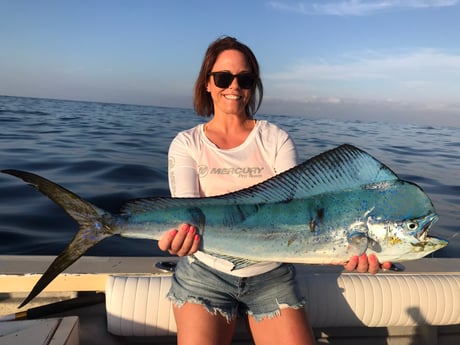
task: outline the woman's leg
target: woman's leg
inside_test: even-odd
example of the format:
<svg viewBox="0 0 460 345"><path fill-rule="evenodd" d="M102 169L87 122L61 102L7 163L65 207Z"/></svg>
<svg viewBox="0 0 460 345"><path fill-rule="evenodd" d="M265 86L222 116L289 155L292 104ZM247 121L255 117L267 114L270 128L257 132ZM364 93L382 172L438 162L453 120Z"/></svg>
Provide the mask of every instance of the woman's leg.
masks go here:
<svg viewBox="0 0 460 345"><path fill-rule="evenodd" d="M255 343L256 344L271 345L269 344L277 345L281 344L298 345L312 345L316 344L314 337L313 332L304 309L284 308L280 310L280 315L272 318L265 318L259 321L255 320L252 316L249 316L249 324Z"/></svg>
<svg viewBox="0 0 460 345"><path fill-rule="evenodd" d="M177 338L178 345L230 345L232 340L236 324L236 319L229 323L226 318L219 314L215 315L211 313L203 306L199 304L190 303L186 303L181 307L173 307L176 322L178 331Z"/></svg>

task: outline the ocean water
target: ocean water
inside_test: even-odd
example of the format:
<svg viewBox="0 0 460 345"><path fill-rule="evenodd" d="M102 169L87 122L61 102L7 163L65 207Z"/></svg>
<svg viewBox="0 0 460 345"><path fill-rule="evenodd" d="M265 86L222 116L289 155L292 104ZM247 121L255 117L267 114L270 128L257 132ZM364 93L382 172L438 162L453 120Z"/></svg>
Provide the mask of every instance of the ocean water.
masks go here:
<svg viewBox="0 0 460 345"><path fill-rule="evenodd" d="M127 199L150 196L169 196L167 178L167 152L169 144L178 131L189 128L205 120L197 116L189 109L28 98L0 96L0 169L12 168L30 171L44 176L62 185L102 208L116 212ZM405 125L377 122L343 121L292 116L258 114L256 118L272 121L288 131L296 143L302 160L344 143L350 143L365 150L387 165L402 178L419 184L431 198L441 218L433 227L430 234L444 238L451 242L447 247L435 253L436 257L460 257L460 177L460 129L434 126ZM75 222L44 196L17 179L0 173L0 255L56 255L66 246L77 229ZM150 256L163 255L154 241L125 239L114 237L104 241L89 251L88 255Z"/></svg>

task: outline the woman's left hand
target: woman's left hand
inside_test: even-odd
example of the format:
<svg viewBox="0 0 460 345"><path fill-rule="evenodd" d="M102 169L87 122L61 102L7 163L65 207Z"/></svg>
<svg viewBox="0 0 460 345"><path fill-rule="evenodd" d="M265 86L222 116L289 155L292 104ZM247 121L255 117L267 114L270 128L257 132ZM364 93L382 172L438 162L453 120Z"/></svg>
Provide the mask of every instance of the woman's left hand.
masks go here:
<svg viewBox="0 0 460 345"><path fill-rule="evenodd" d="M360 256L355 256L351 257L349 261L343 265L346 271L352 271L356 270L361 273L367 273L376 274L381 268L386 269L390 269L392 265L390 262L387 262L380 264L377 258L374 254L366 255L368 254L363 254Z"/></svg>

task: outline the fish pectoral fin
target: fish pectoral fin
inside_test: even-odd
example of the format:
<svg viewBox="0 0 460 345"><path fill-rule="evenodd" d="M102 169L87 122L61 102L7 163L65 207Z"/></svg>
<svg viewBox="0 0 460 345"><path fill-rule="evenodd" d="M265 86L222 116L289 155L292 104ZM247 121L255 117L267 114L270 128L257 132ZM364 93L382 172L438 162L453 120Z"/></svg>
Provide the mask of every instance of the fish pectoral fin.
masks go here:
<svg viewBox="0 0 460 345"><path fill-rule="evenodd" d="M360 255L364 253L368 247L369 245L369 238L366 233L358 232L354 232L349 235L348 235L347 239L349 246L349 251L351 255Z"/></svg>
<svg viewBox="0 0 460 345"><path fill-rule="evenodd" d="M380 253L382 250L382 248L379 242L369 237L368 238L368 244L367 248L377 253Z"/></svg>

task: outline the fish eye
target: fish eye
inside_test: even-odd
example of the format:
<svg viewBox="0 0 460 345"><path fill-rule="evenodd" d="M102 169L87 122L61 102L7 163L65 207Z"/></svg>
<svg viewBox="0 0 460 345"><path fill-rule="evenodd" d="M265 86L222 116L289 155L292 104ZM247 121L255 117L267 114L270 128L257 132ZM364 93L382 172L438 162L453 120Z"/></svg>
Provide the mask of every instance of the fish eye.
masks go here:
<svg viewBox="0 0 460 345"><path fill-rule="evenodd" d="M410 230L416 230L418 227L418 223L414 221L412 221L407 224L407 228Z"/></svg>

